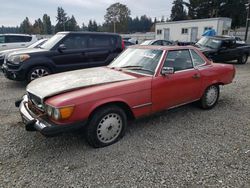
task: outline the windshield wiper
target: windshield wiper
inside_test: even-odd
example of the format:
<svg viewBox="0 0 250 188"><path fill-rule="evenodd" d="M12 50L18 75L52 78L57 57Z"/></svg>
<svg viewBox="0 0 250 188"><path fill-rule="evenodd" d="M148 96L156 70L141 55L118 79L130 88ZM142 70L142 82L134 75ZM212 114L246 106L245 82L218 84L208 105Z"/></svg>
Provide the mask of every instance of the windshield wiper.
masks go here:
<svg viewBox="0 0 250 188"><path fill-rule="evenodd" d="M154 74L154 71L150 70L151 69L146 69L141 66L127 66L125 67L121 67L122 69L135 70L139 70L149 72L153 74Z"/></svg>
<svg viewBox="0 0 250 188"><path fill-rule="evenodd" d="M142 66L136 65L129 65L131 66L118 67L123 69L136 68L142 68Z"/></svg>

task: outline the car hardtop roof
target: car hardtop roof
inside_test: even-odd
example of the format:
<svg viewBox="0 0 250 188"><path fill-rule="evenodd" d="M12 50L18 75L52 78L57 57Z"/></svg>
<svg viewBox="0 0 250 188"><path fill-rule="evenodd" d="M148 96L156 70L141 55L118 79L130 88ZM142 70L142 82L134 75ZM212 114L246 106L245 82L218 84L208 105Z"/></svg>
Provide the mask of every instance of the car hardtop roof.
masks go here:
<svg viewBox="0 0 250 188"><path fill-rule="evenodd" d="M168 51L173 50L183 50L188 49L186 50L191 49L197 49L196 47L192 46L165 46L149 45L135 45L128 48L148 49L157 50L164 50Z"/></svg>
<svg viewBox="0 0 250 188"><path fill-rule="evenodd" d="M220 40L236 40L232 37L228 36L208 36L208 38L210 38Z"/></svg>
<svg viewBox="0 0 250 188"><path fill-rule="evenodd" d="M95 32L81 31L62 31L64 32L59 32L56 34L82 34L97 35L108 35L117 36L121 36L119 34L115 33L101 32Z"/></svg>
<svg viewBox="0 0 250 188"><path fill-rule="evenodd" d="M28 34L24 34L10 33L6 33L4 34L0 34L1 35L8 36L12 35L10 36L33 36Z"/></svg>

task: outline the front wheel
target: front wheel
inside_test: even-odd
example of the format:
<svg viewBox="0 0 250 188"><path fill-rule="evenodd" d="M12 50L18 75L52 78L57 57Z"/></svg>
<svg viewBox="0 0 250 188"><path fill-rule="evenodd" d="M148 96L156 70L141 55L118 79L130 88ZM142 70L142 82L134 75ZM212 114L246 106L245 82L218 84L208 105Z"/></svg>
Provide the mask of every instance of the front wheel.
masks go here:
<svg viewBox="0 0 250 188"><path fill-rule="evenodd" d="M200 100L200 106L204 109L210 109L214 107L217 103L219 98L220 93L220 89L218 85L211 85L213 86L209 86L205 91L201 99Z"/></svg>
<svg viewBox="0 0 250 188"><path fill-rule="evenodd" d="M27 76L27 81L30 82L38 78L40 78L48 75L52 73L51 72L48 68L41 66L37 67L35 67L30 70Z"/></svg>
<svg viewBox="0 0 250 188"><path fill-rule="evenodd" d="M113 105L111 106L105 106L97 110L90 119L90 120L86 129L86 138L88 143L92 146L96 148L104 147L112 144L116 142L122 138L124 136L127 125L127 117L124 111L124 110L117 106Z"/></svg>
<svg viewBox="0 0 250 188"><path fill-rule="evenodd" d="M242 64L246 64L248 60L248 54L244 54L238 59L238 63Z"/></svg>

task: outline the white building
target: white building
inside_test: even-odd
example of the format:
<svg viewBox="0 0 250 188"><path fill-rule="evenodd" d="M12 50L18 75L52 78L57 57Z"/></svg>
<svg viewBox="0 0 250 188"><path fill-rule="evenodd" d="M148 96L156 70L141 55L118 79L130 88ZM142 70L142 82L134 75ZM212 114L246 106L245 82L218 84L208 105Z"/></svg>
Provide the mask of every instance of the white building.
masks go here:
<svg viewBox="0 0 250 188"><path fill-rule="evenodd" d="M216 31L217 35L227 35L231 27L232 20L233 19L220 17L218 18L201 19L191 20L175 21L171 22L167 22L157 23L156 26L156 32L155 30L156 39L162 39L174 41L189 42L194 42L201 38L203 33L207 30L209 29L213 29Z"/></svg>

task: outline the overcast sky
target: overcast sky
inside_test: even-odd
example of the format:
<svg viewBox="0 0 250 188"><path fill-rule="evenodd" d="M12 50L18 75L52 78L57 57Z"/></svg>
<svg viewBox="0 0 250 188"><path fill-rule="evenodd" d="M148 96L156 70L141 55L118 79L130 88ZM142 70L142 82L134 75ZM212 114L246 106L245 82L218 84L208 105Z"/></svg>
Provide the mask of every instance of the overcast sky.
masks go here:
<svg viewBox="0 0 250 188"><path fill-rule="evenodd" d="M52 24L56 24L56 17L57 7L60 6L64 9L69 16L74 15L79 25L82 25L82 21L86 25L89 19L95 19L98 23L102 23L104 20L104 16L108 7L112 4L118 2L122 3L127 5L131 11L131 15L132 17L144 15L145 14L153 18L156 17L159 19L164 15L165 17L169 17L171 10L173 0L119 0L121 1L113 0L37 0L0 0L0 25L11 26L17 26L23 21L25 17L28 17L32 23L38 18L42 18L43 14L46 13L51 17Z"/></svg>

